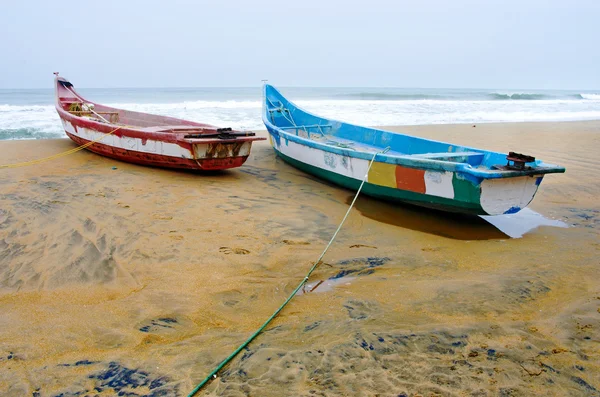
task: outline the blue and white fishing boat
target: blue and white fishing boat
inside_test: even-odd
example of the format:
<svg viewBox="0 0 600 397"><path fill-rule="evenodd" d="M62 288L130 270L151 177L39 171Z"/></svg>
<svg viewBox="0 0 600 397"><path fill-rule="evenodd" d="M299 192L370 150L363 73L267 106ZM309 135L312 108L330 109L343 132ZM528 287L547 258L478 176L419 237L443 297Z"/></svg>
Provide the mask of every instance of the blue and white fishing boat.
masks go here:
<svg viewBox="0 0 600 397"><path fill-rule="evenodd" d="M269 139L277 155L290 164L304 171L347 188L356 190L366 175L366 182L363 188L365 194L382 199L403 202L454 212L483 215L513 214L526 207L532 200L545 174L565 172L565 168L545 163L533 157L511 152L508 155L371 128L359 126L320 117L304 111L288 100L273 86L264 84L263 121L269 133ZM368 164L375 154L375 158L371 169Z"/></svg>

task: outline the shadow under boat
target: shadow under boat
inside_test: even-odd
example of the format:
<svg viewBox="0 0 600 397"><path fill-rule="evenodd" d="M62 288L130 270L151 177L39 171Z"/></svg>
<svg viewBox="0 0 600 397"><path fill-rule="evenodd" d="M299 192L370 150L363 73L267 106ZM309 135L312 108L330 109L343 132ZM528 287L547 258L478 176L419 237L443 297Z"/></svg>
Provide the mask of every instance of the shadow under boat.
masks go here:
<svg viewBox="0 0 600 397"><path fill-rule="evenodd" d="M380 222L408 229L459 240L484 240L518 238L540 226L548 226L566 228L567 224L561 221L548 219L533 210L526 208L515 214L491 216L482 216L453 213L420 207L409 204L390 203L365 196L361 196L356 200L355 207L363 216ZM353 201L354 195L349 195L345 202L349 205Z"/></svg>
<svg viewBox="0 0 600 397"><path fill-rule="evenodd" d="M405 203L391 203L361 195L357 200L354 206L362 215L373 220L391 225L426 233L459 240L477 240L506 239L510 237L479 216L451 213L438 210L425 208ZM346 200L346 204L350 205L355 195L349 195Z"/></svg>

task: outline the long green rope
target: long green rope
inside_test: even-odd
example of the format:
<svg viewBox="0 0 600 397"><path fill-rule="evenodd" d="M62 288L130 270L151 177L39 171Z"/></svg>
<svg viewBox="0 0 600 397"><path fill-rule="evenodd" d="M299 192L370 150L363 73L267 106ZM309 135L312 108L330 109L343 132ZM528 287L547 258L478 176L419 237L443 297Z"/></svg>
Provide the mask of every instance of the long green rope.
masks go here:
<svg viewBox="0 0 600 397"><path fill-rule="evenodd" d="M371 159L365 175L360 185L354 198L345 215L331 239L322 253L312 266L307 274L304 278L282 305L270 316L260 328L256 331L232 353L223 361L200 383L188 394L188 397L192 397L214 377L216 378L216 374L243 349L259 335L268 325L283 309L293 298L296 294L304 285L308 281L310 276L320 263L326 252L327 252L347 218L357 199L367 179L369 171L377 155L386 153L390 148L389 146L382 151L375 153Z"/></svg>

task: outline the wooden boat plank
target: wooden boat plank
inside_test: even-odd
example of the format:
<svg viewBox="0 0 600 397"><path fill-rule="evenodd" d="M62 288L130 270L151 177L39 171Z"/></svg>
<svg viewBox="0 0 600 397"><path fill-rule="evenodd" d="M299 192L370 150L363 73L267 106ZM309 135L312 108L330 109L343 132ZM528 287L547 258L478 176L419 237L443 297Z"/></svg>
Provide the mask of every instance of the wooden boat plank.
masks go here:
<svg viewBox="0 0 600 397"><path fill-rule="evenodd" d="M452 158L472 156L483 156L485 153L477 152L444 152L442 153L429 153L413 154L412 157L420 157L432 159Z"/></svg>

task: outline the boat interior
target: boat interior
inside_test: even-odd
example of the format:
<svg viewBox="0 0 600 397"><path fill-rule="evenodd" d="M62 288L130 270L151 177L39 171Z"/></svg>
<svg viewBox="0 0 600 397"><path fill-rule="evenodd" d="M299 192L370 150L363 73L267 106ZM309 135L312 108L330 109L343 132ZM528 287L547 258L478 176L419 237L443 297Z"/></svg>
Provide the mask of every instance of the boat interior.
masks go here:
<svg viewBox="0 0 600 397"><path fill-rule="evenodd" d="M217 127L211 125L192 122L175 118L149 114L114 108L99 104L87 101L76 92L70 82L59 78L57 82L56 92L59 105L63 110L76 116L88 118L97 122L120 126L130 127L147 132L162 132L169 133L200 134L208 132L217 132Z"/></svg>

